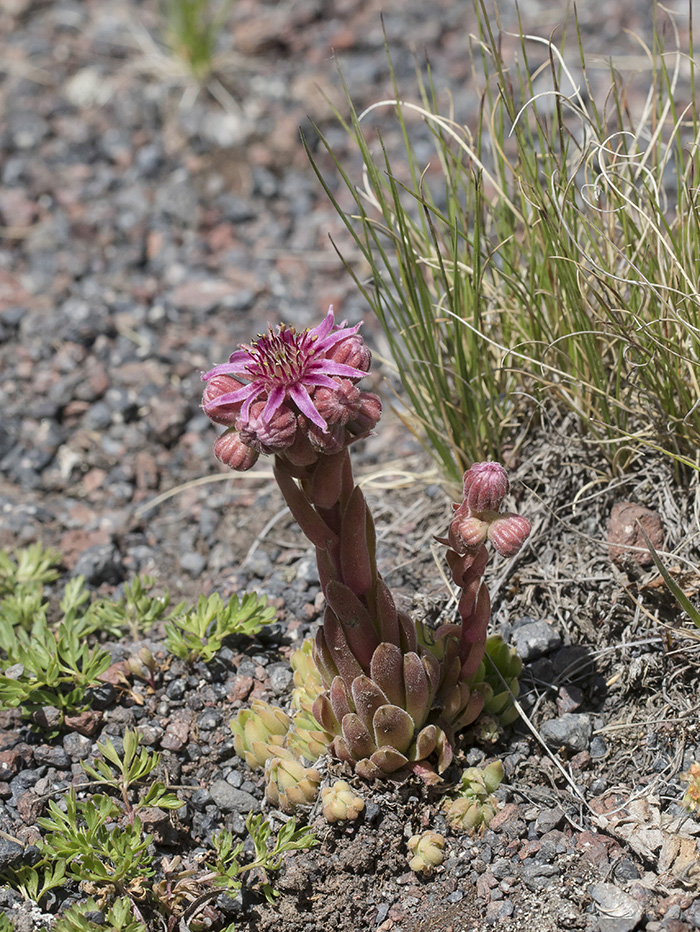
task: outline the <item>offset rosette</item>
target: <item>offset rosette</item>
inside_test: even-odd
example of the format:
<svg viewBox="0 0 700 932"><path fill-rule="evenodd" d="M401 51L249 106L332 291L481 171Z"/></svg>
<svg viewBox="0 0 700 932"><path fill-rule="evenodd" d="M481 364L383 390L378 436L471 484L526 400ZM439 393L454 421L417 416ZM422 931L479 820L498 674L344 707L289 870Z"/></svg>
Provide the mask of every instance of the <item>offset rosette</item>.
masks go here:
<svg viewBox="0 0 700 932"><path fill-rule="evenodd" d="M241 710L231 724L234 735L234 745L237 755L245 760L251 769L263 768L269 759L281 753L281 749L292 722L291 718L279 708L257 699L251 708Z"/></svg>

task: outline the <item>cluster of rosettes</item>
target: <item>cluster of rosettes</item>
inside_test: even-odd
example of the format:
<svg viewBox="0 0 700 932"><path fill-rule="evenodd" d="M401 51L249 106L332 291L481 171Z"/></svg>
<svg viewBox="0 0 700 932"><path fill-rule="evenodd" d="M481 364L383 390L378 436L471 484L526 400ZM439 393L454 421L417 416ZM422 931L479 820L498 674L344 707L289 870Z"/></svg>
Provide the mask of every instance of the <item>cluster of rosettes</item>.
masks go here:
<svg viewBox="0 0 700 932"><path fill-rule="evenodd" d="M464 500L455 510L448 536L449 545L459 554L477 553L488 538L498 553L505 557L513 556L519 551L531 531L531 524L525 517L512 513L500 513L499 509L509 490L509 482L506 471L500 464L493 462L475 463L464 475Z"/></svg>
<svg viewBox="0 0 700 932"><path fill-rule="evenodd" d="M207 384L203 396L203 409L212 420L229 428L216 440L214 449L216 457L231 468L242 471L252 467L260 454L282 454L295 465L306 466L316 461L319 455L338 453L355 440L366 435L374 428L381 414L381 402L375 394L358 390L357 384L369 369L372 356L358 333L359 326L336 325L331 307L325 319L316 327L299 333L283 324L261 336L251 345L242 344L227 363L216 367L201 377Z"/></svg>

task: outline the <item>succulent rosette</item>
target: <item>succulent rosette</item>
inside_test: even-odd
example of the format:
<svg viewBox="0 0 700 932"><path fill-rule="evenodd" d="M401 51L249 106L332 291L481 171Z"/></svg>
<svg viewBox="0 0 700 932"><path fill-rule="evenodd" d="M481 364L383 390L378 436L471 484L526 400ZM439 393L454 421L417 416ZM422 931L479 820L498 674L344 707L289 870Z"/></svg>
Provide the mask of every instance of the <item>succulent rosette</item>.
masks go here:
<svg viewBox="0 0 700 932"><path fill-rule="evenodd" d="M464 499L455 511L445 543L454 581L461 591L458 607L459 620L433 631L417 624L397 607L377 568L374 525L361 489L354 484L348 446L374 429L382 411L378 397L356 386L369 369L371 356L355 326L336 325L332 310L317 327L299 333L282 325L233 353L229 361L205 374L204 411L227 429L214 444L217 457L233 469L249 469L260 453L275 455L274 476L295 519L316 549L319 576L326 601L323 623L316 635L311 656L307 650L295 657L295 705L298 711L286 746L308 760L330 743L332 753L362 777L376 780L408 767L431 781L451 763L456 733L475 720L494 691L476 676L484 655L491 600L482 579L489 556L487 541L502 555L514 556L530 531L529 521L519 516L499 512L510 485L504 468L496 463L476 463L464 476ZM259 724L241 720L236 739L256 763L272 753L280 738L268 739Z"/></svg>

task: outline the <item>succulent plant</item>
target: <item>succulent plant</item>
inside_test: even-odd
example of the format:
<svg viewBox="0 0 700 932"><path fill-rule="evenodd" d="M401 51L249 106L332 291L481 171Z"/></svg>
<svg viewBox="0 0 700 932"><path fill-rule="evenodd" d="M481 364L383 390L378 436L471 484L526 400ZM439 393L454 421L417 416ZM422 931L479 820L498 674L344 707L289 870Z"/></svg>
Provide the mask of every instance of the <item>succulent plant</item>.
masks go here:
<svg viewBox="0 0 700 932"><path fill-rule="evenodd" d="M375 427L382 411L378 397L356 387L369 368L371 356L354 326L336 325L332 308L321 325L299 333L282 325L232 353L229 362L206 372L203 408L210 417L228 429L215 444L215 454L233 469L248 469L261 453L275 455L274 475L294 518L316 549L319 575L326 602L323 624L315 638L311 656L306 646L295 654L295 707L301 714L288 745L306 759L329 740L333 754L365 779L383 778L407 766L431 781L451 763L456 733L474 721L495 693L485 678L474 682L486 648L491 599L482 579L489 556L486 541L505 556L514 555L530 532L527 519L499 511L509 487L506 471L497 463L477 463L464 474L464 498L455 511L445 543L448 563L461 594L458 605L459 621L430 631L399 610L377 570L374 525L361 489L354 484L348 447ZM258 726L250 725L251 737L243 736L248 722L242 722L237 737L245 752L259 763L271 741L258 735Z"/></svg>
<svg viewBox="0 0 700 932"><path fill-rule="evenodd" d="M280 709L260 700L255 700L250 708L241 710L231 724L234 735L234 744L236 752L252 769L262 768L270 758L279 754L292 723L291 718Z"/></svg>
<svg viewBox="0 0 700 932"><path fill-rule="evenodd" d="M496 761L482 768L472 767L465 770L462 775L458 794L455 798L443 800L442 807L452 829L471 832L483 827L487 827L497 810L498 802L492 795L503 779L503 766L500 761Z"/></svg>
<svg viewBox="0 0 700 932"><path fill-rule="evenodd" d="M293 715L292 724L287 736L285 745L294 755L298 759L305 759L311 764L327 753L334 736L324 730L318 723L311 712L300 711Z"/></svg>
<svg viewBox="0 0 700 932"><path fill-rule="evenodd" d="M290 754L283 757L274 757L269 759L266 765L266 783L265 796L270 803L288 814L294 813L299 806L312 805L317 797L321 781L321 775L318 770L307 768Z"/></svg>
<svg viewBox="0 0 700 932"><path fill-rule="evenodd" d="M428 876L434 872L435 868L443 863L444 857L445 839L443 835L432 831L427 831L414 835L408 840L409 856L409 866L412 871Z"/></svg>
<svg viewBox="0 0 700 932"><path fill-rule="evenodd" d="M310 713L315 699L325 690L322 679L313 657L313 639L307 638L297 650L291 655L290 662L292 667L294 688L292 694L292 708Z"/></svg>
<svg viewBox="0 0 700 932"><path fill-rule="evenodd" d="M323 788L321 792L323 804L323 813L327 821L331 823L340 821L357 819L364 808L364 800L355 794L354 790L346 781L338 780L331 786Z"/></svg>

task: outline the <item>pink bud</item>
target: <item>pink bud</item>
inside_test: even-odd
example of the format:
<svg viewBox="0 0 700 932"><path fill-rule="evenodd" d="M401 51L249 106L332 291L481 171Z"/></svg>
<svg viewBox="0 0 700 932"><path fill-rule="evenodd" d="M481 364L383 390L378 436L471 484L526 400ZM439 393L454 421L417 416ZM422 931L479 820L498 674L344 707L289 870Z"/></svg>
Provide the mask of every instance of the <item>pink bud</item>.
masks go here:
<svg viewBox="0 0 700 932"><path fill-rule="evenodd" d="M294 441L297 429L297 418L288 406L283 404L276 409L271 416L263 417L267 402L261 401L253 404L246 420L241 415L236 422L236 428L240 431L241 441L259 452L268 453L276 453L285 450L291 446Z"/></svg>
<svg viewBox="0 0 700 932"><path fill-rule="evenodd" d="M475 463L463 476L464 490L464 503L471 512L480 513L488 511L498 511L504 498L509 491L509 483L506 471L499 463L491 462Z"/></svg>
<svg viewBox="0 0 700 932"><path fill-rule="evenodd" d="M214 447L215 456L224 464L237 471L245 471L251 468L258 459L259 452L244 444L235 430L230 429L219 436L215 442Z"/></svg>
<svg viewBox="0 0 700 932"><path fill-rule="evenodd" d="M372 354L361 337L357 334L351 333L343 340L339 342L327 352L327 358L344 365L348 365L366 372L370 369Z"/></svg>
<svg viewBox="0 0 700 932"><path fill-rule="evenodd" d="M216 423L232 427L241 410L241 403L226 403L219 405L214 404L221 396L235 391L241 388L241 383L229 375L215 375L207 383L203 393L202 402L203 409L209 418Z"/></svg>
<svg viewBox="0 0 700 932"><path fill-rule="evenodd" d="M518 553L531 531L531 523L525 517L510 513L498 516L488 527L488 537L494 547L502 556L509 557Z"/></svg>
<svg viewBox="0 0 700 932"><path fill-rule="evenodd" d="M449 529L449 538L451 546L459 553L467 551L475 551L486 541L489 528L488 522L467 514L455 517Z"/></svg>
<svg viewBox="0 0 700 932"><path fill-rule="evenodd" d="M335 389L324 387L317 388L313 396L313 401L315 408L328 425L345 425L359 413L361 405L360 391L349 379L339 378Z"/></svg>
<svg viewBox="0 0 700 932"><path fill-rule="evenodd" d="M360 392L360 408L357 415L347 425L349 430L356 435L364 435L374 429L381 416L382 407L380 399L376 394L368 392Z"/></svg>

